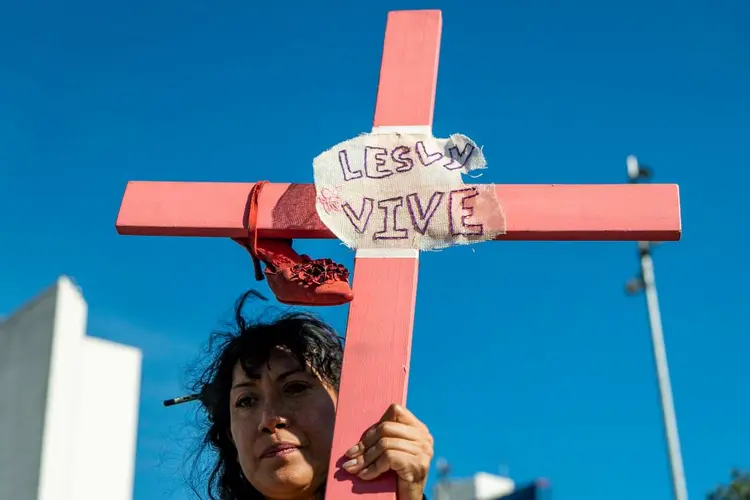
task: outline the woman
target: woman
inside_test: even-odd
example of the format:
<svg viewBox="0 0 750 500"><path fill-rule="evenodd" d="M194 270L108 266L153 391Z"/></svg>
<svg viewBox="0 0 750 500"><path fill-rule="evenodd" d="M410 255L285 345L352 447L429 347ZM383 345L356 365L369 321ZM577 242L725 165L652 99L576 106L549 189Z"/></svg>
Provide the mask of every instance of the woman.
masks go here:
<svg viewBox="0 0 750 500"><path fill-rule="evenodd" d="M209 348L214 358L194 386L206 411L208 428L202 447L218 453L208 481L208 496L215 500L315 500L323 498L329 463L342 361L342 342L330 326L310 315L297 312L283 315L270 322L250 322L242 316L243 307L249 296L263 297L251 291L241 297L235 308L235 323L231 332L214 334ZM422 500L433 449L433 440L426 426L401 405L386 407L379 422L375 422L348 451L344 470L364 480L372 480L390 470L398 474L398 500Z"/></svg>

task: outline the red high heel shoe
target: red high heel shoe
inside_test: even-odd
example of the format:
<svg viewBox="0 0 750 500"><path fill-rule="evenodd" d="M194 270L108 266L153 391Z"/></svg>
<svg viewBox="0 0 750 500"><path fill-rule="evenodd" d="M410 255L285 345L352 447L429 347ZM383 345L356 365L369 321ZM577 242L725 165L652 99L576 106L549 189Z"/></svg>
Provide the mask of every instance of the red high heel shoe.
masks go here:
<svg viewBox="0 0 750 500"><path fill-rule="evenodd" d="M311 259L306 255L300 255L292 249L292 240L272 239L257 239L257 220L259 192L266 181L255 183L250 193L250 211L248 221L249 237L234 239L246 248L252 257L256 279L261 282L265 274L270 288L279 302L290 305L323 306L341 305L349 302L354 298L349 282L349 272L343 265L335 263L330 259ZM260 261L266 264L265 271L261 271Z"/></svg>

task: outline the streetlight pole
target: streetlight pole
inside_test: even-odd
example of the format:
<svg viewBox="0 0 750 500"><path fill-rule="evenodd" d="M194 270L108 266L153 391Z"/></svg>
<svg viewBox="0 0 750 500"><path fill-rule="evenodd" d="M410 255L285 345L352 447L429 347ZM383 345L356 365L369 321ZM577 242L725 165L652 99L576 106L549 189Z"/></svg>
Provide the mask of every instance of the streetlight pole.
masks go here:
<svg viewBox="0 0 750 500"><path fill-rule="evenodd" d="M653 352L657 375L669 461L671 469L673 495L675 500L688 500L682 457L675 412L662 325L655 280L653 262L651 252L651 244L647 242L638 242L638 247L641 269L641 275L628 281L626 288L627 292L633 295L644 289L645 294L652 340ZM639 165L636 157L631 155L626 159L629 182L635 183L641 180L648 180L651 176L651 172L647 167Z"/></svg>

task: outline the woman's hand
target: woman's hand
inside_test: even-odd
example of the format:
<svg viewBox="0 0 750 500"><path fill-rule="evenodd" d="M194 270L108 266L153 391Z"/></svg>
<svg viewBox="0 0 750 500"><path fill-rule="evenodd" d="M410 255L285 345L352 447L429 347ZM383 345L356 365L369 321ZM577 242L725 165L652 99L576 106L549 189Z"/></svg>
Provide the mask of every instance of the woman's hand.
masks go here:
<svg viewBox="0 0 750 500"><path fill-rule="evenodd" d="M342 467L350 473L355 474L363 480L370 480L378 477L389 470L393 470L398 476L398 500L422 500L431 460L433 456L433 439L427 427L403 406L393 404L385 412L378 423L369 428L362 436L359 442L345 454L349 459Z"/></svg>

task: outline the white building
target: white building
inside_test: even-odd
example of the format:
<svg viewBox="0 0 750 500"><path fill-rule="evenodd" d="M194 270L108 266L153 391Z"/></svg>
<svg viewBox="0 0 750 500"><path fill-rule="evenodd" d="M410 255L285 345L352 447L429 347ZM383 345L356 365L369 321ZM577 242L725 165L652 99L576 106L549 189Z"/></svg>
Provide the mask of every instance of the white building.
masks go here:
<svg viewBox="0 0 750 500"><path fill-rule="evenodd" d="M138 349L86 335L87 305L78 287L68 277L61 277L53 286L0 323L0 500L132 500L142 357Z"/></svg>
<svg viewBox="0 0 750 500"><path fill-rule="evenodd" d="M508 478L486 473L478 473L471 477L463 479L457 479L440 483L436 486L435 493L436 500L495 500L514 492L515 488L515 482Z"/></svg>
<svg viewBox="0 0 750 500"><path fill-rule="evenodd" d="M475 474L471 477L463 479L441 479L435 487L435 500L539 500L549 498L549 482L545 479L539 479L531 483L518 486L511 478L481 472Z"/></svg>

